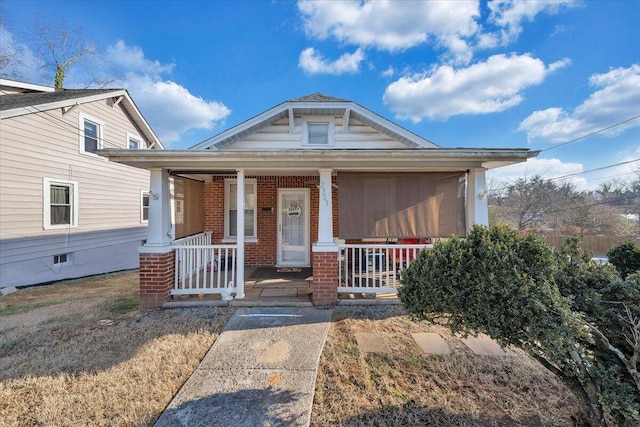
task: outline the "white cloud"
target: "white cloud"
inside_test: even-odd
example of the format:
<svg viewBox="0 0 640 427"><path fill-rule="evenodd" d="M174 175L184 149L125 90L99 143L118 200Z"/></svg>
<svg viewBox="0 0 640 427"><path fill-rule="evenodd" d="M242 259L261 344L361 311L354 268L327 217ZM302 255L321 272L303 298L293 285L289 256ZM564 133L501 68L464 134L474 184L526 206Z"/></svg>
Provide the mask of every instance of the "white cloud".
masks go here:
<svg viewBox="0 0 640 427"><path fill-rule="evenodd" d="M342 55L335 61L330 61L326 59L311 46L301 52L299 59L299 67L309 74L326 74L339 75L347 73L357 73L359 70L360 62L364 60L365 56L363 51L360 47L352 54L346 53Z"/></svg>
<svg viewBox="0 0 640 427"><path fill-rule="evenodd" d="M522 31L522 24L524 20L533 21L536 16L541 13L545 13L550 15L558 13L561 8L575 6L578 2L575 0L538 0L534 1L528 0L490 0L487 5L491 12L490 16L488 20L501 28L499 32L493 34L494 47L499 44L505 45L516 40Z"/></svg>
<svg viewBox="0 0 640 427"><path fill-rule="evenodd" d="M1 72L3 76L29 83L37 83L44 84L45 80L43 70L43 62L34 56L33 52L27 45L20 43L14 38L13 34L4 27L0 25L0 37L1 43L0 47L2 56L11 60L4 64L3 62Z"/></svg>
<svg viewBox="0 0 640 427"><path fill-rule="evenodd" d="M129 46L122 40L118 40L115 44L107 47L105 55L109 64L124 75L122 85L128 90L158 136L165 146L179 140L182 134L194 129L212 130L232 112L224 104L214 101L207 101L190 93L188 89L170 80L167 76L175 69L176 63L164 64L159 61L146 58L142 49L137 46Z"/></svg>
<svg viewBox="0 0 640 427"><path fill-rule="evenodd" d="M519 130L527 132L528 141L542 140L553 142L564 142L594 132L635 116L639 114L640 98L640 64L635 64L628 68L617 68L603 74L593 74L589 81L590 85L596 89L585 101L571 112L558 107L535 111L520 123ZM612 136L619 135L627 129L640 126L640 119L636 119L603 132L603 135Z"/></svg>
<svg viewBox="0 0 640 427"><path fill-rule="evenodd" d="M448 65L437 67L425 73L401 78L388 86L382 99L400 119L410 119L416 123L426 117L433 120L444 120L452 116L466 114L484 114L503 111L521 103L524 98L523 90L540 83L553 71L568 64L568 60L563 60L546 66L541 60L527 54L523 55L493 55L484 62L479 62L468 67L457 69Z"/></svg>
<svg viewBox="0 0 640 427"><path fill-rule="evenodd" d="M526 162L490 170L487 173L487 178L488 186L495 188L499 188L514 182L519 178L530 177L539 175L546 179L551 179L583 172L583 165L579 163L565 163L556 158L547 159L533 158ZM567 182L574 184L578 190L584 190L587 186L587 181L582 175L568 177L566 180L559 180L556 182L560 184Z"/></svg>
<svg viewBox="0 0 640 427"><path fill-rule="evenodd" d="M181 134L193 129L203 129L210 130L214 128L215 124L228 116L231 111L221 103L212 101L206 101L190 93L187 89L172 81L157 81L148 76L129 74L125 83L136 103L147 119L163 143L170 143L179 140Z"/></svg>
<svg viewBox="0 0 640 427"><path fill-rule="evenodd" d="M372 1L349 0L345 1L318 1L300 0L298 3L307 36L323 40L333 38L342 43L374 48L391 52L402 51L432 41L438 46L445 48L460 62L471 58L470 48L466 40L474 35L479 29L475 19L479 18L479 2L475 0L448 2Z"/></svg>
<svg viewBox="0 0 640 427"><path fill-rule="evenodd" d="M391 77L394 75L395 75L396 70L391 66L389 66L386 70L381 73L381 76L386 77Z"/></svg>
<svg viewBox="0 0 640 427"><path fill-rule="evenodd" d="M159 76L166 73L171 73L176 64L161 64L158 60L152 61L145 58L143 50L137 46L127 46L123 40L118 40L115 44L108 47L106 51L109 61L115 66L126 72L132 71L137 73L141 73L154 76Z"/></svg>

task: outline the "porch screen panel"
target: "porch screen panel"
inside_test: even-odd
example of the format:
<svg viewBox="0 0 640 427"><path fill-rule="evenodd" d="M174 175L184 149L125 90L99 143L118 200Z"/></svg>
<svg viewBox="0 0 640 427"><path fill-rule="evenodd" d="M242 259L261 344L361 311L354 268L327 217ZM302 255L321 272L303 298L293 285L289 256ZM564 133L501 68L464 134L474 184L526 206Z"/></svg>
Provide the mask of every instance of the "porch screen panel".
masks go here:
<svg viewBox="0 0 640 427"><path fill-rule="evenodd" d="M338 188L339 223L339 236L345 239L411 237L446 237L454 234L465 235L465 174L457 173L339 173L337 178Z"/></svg>
<svg viewBox="0 0 640 427"><path fill-rule="evenodd" d="M175 230L175 238L177 239L199 233L204 232L204 186L203 182L181 177L174 177L174 208Z"/></svg>

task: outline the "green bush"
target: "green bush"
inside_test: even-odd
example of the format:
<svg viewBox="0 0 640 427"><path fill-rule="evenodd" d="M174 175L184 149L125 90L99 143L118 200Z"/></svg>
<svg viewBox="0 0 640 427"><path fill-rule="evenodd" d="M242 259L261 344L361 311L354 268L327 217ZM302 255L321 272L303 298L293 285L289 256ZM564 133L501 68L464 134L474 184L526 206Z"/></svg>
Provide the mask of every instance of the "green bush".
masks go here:
<svg viewBox="0 0 640 427"><path fill-rule="evenodd" d="M446 324L454 333L486 333L504 346L512 345L523 349L560 378L582 399L590 422L595 425L604 425L605 413L619 424L639 422L640 392L638 378L633 376L633 357L640 349L625 341L625 335L633 334L633 327L620 317L624 307L640 310L637 281L622 281L610 266L599 266L589 261L589 257L581 252L575 241L556 252L545 242L533 235L522 237L515 231L502 227L490 228L475 226L465 239L455 238L436 244L432 251L423 251L411 266L403 271L399 297L410 314L419 319ZM606 343L620 351L628 364L618 357Z"/></svg>
<svg viewBox="0 0 640 427"><path fill-rule="evenodd" d="M607 256L610 263L614 265L624 280L629 275L640 271L640 248L631 241L627 241L612 248L608 251Z"/></svg>

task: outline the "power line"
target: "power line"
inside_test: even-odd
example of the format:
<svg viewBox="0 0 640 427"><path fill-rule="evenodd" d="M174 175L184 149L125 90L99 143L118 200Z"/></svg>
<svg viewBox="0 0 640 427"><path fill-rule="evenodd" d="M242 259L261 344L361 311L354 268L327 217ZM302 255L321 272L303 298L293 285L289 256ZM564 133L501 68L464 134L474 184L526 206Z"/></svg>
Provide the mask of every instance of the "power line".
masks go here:
<svg viewBox="0 0 640 427"><path fill-rule="evenodd" d="M640 161L640 159L636 159L632 160L609 165L584 171L566 175L558 177L553 178L549 178L548 181L553 181L588 173L607 169L614 167L632 163Z"/></svg>
<svg viewBox="0 0 640 427"><path fill-rule="evenodd" d="M592 132L579 137L569 141L561 143L547 149L541 150L541 153L549 151L568 144L578 141L597 134L604 132L608 130L626 123L636 119L640 118L640 114L625 120L619 122L609 126Z"/></svg>
<svg viewBox="0 0 640 427"><path fill-rule="evenodd" d="M623 162L622 162L583 171L561 176L557 177L551 178L546 179L546 181L554 181L568 178L597 171L604 170L614 167L632 163L640 161L640 159L635 159ZM506 185L493 189L488 189L487 192L490 193L496 193L509 188L512 185ZM615 176L630 174L635 172L628 172L628 173L616 175Z"/></svg>

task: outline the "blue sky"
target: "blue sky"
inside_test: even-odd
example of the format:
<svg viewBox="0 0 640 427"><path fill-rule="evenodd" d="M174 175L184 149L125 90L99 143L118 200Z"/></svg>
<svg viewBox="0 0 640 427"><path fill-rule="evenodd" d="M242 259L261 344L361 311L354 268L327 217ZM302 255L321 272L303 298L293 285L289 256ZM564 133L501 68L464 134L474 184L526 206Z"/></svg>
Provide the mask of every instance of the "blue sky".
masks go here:
<svg viewBox="0 0 640 427"><path fill-rule="evenodd" d="M551 179L577 173L568 179L581 188L593 188L610 179L631 180L640 164L640 122L640 117L571 144L564 143L640 115L640 1L541 0L443 1L111 1L1 1L1 42L22 59L22 64L9 70L20 80L51 85L53 79L44 77L27 41L35 22L54 23L64 19L70 28L80 26L101 52L106 67L118 70L122 77L115 86L126 87L167 148L186 148L289 99L317 92L351 100L444 147L501 147L544 150L538 158L523 165L499 169L489 175L493 180L511 180L518 176L541 174ZM83 87L87 77L77 68L68 74L66 87ZM582 172L624 162L629 163L595 172Z"/></svg>

